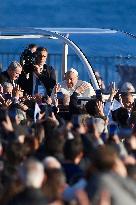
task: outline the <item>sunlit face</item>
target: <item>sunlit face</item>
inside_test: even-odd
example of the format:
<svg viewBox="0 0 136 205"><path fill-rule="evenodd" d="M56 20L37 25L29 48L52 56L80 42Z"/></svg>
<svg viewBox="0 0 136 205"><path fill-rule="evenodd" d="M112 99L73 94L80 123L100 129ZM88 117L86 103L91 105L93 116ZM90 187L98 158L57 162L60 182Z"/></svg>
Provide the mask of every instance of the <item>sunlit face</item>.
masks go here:
<svg viewBox="0 0 136 205"><path fill-rule="evenodd" d="M16 69L10 69L9 73L10 75L11 80L17 80L22 71L22 68L18 66Z"/></svg>
<svg viewBox="0 0 136 205"><path fill-rule="evenodd" d="M77 82L78 78L78 77L74 72L70 72L67 76L66 74L66 80L68 88L71 88L75 86Z"/></svg>
<svg viewBox="0 0 136 205"><path fill-rule="evenodd" d="M127 108L127 109L132 107L133 105L134 99L132 95L132 94L127 95L129 96L123 96L122 98L122 102L125 108Z"/></svg>
<svg viewBox="0 0 136 205"><path fill-rule="evenodd" d="M46 51L43 51L39 52L39 53L36 59L36 63L39 65L44 65L47 59L47 57L48 53Z"/></svg>

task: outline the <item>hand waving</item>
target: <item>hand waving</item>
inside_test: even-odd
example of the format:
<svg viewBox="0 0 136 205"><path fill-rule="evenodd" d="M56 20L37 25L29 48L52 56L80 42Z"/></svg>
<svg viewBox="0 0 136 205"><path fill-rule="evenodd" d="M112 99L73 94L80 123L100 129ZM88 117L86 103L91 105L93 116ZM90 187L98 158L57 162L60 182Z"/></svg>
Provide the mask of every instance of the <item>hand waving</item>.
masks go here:
<svg viewBox="0 0 136 205"><path fill-rule="evenodd" d="M83 82L85 83L82 84L78 87L77 87L75 91L80 94L85 92L85 89L86 91L89 87L90 89L90 84L88 83Z"/></svg>

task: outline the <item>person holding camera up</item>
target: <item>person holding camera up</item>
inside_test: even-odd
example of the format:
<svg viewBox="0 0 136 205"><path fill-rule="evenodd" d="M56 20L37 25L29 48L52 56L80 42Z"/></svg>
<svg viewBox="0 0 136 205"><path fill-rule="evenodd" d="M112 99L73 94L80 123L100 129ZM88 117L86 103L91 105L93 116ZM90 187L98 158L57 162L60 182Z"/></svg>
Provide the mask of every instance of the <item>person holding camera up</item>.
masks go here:
<svg viewBox="0 0 136 205"><path fill-rule="evenodd" d="M29 76L26 76L29 78L25 78L25 81L22 75L20 78L19 83L20 86L25 92L26 93L30 95L33 95L38 93L42 95L46 95L50 96L53 88L55 86L56 82L56 75L55 71L52 66L48 66L46 63L48 52L46 48L42 47L38 47L35 53L35 59L34 63L30 65L29 70Z"/></svg>

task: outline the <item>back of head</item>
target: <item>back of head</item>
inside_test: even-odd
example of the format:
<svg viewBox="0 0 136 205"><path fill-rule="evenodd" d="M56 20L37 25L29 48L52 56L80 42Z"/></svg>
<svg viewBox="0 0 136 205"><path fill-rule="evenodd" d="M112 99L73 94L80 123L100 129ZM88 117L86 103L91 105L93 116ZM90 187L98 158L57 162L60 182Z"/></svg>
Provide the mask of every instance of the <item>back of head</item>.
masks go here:
<svg viewBox="0 0 136 205"><path fill-rule="evenodd" d="M121 107L117 109L116 112L116 118L117 122L121 125L126 125L127 123L127 121L129 117L127 109L123 107Z"/></svg>
<svg viewBox="0 0 136 205"><path fill-rule="evenodd" d="M101 172L105 171L109 171L112 170L113 167L115 163L115 159L117 158L117 154L115 150L111 147L109 146L106 146L102 147L98 147L97 150L96 149L93 155L92 160L93 164L97 170Z"/></svg>
<svg viewBox="0 0 136 205"><path fill-rule="evenodd" d="M29 44L28 46L28 50L29 49L37 48L37 45L35 44Z"/></svg>
<svg viewBox="0 0 136 205"><path fill-rule="evenodd" d="M72 139L67 139L64 145L64 156L66 160L71 160L73 163L76 158L77 157L83 152L83 144L81 139L80 136L77 136Z"/></svg>
<svg viewBox="0 0 136 205"><path fill-rule="evenodd" d="M42 185L44 178L44 169L43 164L39 161L35 159L29 159L22 165L24 166L20 167L20 176L22 181L27 187L40 188Z"/></svg>
<svg viewBox="0 0 136 205"><path fill-rule="evenodd" d="M96 104L97 106L96 101L95 99L92 99L88 101L85 106L87 113L91 115L92 116L94 116L98 114Z"/></svg>
<svg viewBox="0 0 136 205"><path fill-rule="evenodd" d="M38 47L35 54L36 54L36 58L42 51L46 51L48 54L48 52L47 48L43 47Z"/></svg>
<svg viewBox="0 0 136 205"><path fill-rule="evenodd" d="M46 197L51 204L55 204L53 202L55 201L62 200L62 195L65 189L66 185L66 179L64 174L62 170L60 169L48 169L47 171L46 169L47 179L45 186L43 188L44 193Z"/></svg>
<svg viewBox="0 0 136 205"><path fill-rule="evenodd" d="M45 143L45 147L46 147L45 151L48 156L51 156L49 155L56 157L58 159L62 159L63 157L63 148L65 141L64 137L64 133L61 133L58 129L54 129L54 131L50 133L51 134L47 136ZM45 132L46 134L46 129Z"/></svg>
<svg viewBox="0 0 136 205"><path fill-rule="evenodd" d="M121 92L125 93L130 92L135 92L135 89L133 85L129 82L125 82L122 86L121 88Z"/></svg>
<svg viewBox="0 0 136 205"><path fill-rule="evenodd" d="M61 164L60 163L55 157L49 156L47 157L43 160L43 162L45 169L60 169L61 168Z"/></svg>

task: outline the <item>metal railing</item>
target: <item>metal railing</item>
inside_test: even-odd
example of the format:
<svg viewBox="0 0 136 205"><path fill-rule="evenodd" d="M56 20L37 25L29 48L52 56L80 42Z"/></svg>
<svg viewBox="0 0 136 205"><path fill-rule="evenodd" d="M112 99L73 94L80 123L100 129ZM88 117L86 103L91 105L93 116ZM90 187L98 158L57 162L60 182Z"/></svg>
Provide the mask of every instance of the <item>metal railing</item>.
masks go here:
<svg viewBox="0 0 136 205"><path fill-rule="evenodd" d="M132 72L132 69L130 68L136 69L136 56L113 56L109 57L97 56L90 56L92 57L87 57L91 64L94 70L95 70L99 71L106 85L107 85L112 81L114 81L118 83L121 79L122 75L121 77L120 69L121 65L123 65L122 69L126 68L129 69L132 73L130 79L133 75L134 78L134 75L136 72ZM79 77L83 80L89 80L88 74L84 68L84 67L77 55L70 55L69 53L68 58L68 68L69 68L73 67L77 69L79 73ZM0 55L0 66L1 70L5 70L7 68L11 61L15 60L19 61L20 57L20 53L9 53L1 52ZM59 81L61 80L61 69L62 55L60 54L49 54L47 62L47 64L52 65L56 70L58 82ZM127 78L128 80L128 75Z"/></svg>

